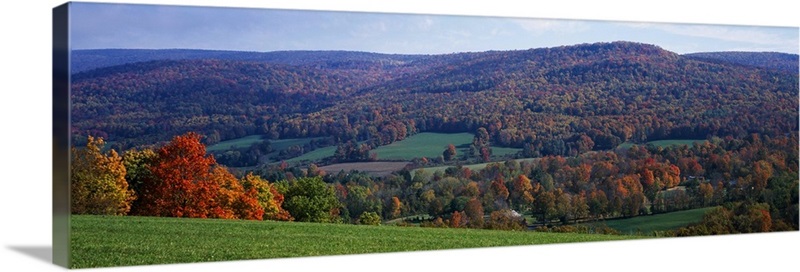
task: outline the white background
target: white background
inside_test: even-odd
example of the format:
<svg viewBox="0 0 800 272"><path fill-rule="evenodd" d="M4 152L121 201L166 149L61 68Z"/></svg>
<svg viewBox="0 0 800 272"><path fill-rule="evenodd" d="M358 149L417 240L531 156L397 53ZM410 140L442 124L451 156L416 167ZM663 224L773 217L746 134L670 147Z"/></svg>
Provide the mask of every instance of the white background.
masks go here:
<svg viewBox="0 0 800 272"><path fill-rule="evenodd" d="M689 238L658 239L623 242L609 242L483 249L361 255L151 266L90 270L95 271L241 271L259 270L282 271L344 270L353 271L494 271L499 270L532 271L546 270L591 271L671 271L676 270L699 271L782 271L796 269L797 252L800 246L800 232ZM49 254L38 254L51 245L51 24L52 8L64 3L60 1L17 1L3 1L0 61L0 108L2 121L0 125L0 183L0 225L2 236L0 259L4 271L52 271L61 269L51 264ZM724 24L745 25L800 26L796 5L784 0L738 1L622 1L558 0L520 6L519 1L503 0L477 1L432 0L390 1L350 1L297 0L293 1L263 1L257 4L252 1L223 1L227 6L447 14L510 16L523 17ZM129 3L219 5L220 1L123 1Z"/></svg>

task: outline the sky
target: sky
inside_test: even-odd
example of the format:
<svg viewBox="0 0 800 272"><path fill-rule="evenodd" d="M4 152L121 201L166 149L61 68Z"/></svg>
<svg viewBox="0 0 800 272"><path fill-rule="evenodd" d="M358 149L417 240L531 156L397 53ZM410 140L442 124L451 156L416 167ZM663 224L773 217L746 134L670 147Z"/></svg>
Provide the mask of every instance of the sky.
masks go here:
<svg viewBox="0 0 800 272"><path fill-rule="evenodd" d="M467 16L289 10L276 9L218 8L178 6L85 3L73 3L71 13L71 49L133 48L140 49L170 49L174 48L252 51L262 52L285 50L340 50L406 54L428 54L525 49L598 42L631 41L658 45L664 49L678 53L721 51L766 51L798 54L799 39L798 27L779 27L654 23L577 20L539 19Z"/></svg>

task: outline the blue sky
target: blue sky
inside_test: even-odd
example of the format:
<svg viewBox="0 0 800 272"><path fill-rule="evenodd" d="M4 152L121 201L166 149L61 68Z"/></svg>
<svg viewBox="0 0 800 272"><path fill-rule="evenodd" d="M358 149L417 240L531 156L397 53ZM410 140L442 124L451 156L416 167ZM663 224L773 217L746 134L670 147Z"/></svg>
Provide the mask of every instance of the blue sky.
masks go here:
<svg viewBox="0 0 800 272"><path fill-rule="evenodd" d="M800 43L798 27L737 26L542 19L372 13L307 11L264 9L189 7L113 4L73 3L71 17L71 41L73 49L128 48L157 49L178 48L253 51L302 50L343 50L411 54L430 54L535 48L587 43L625 40L653 44L677 53L717 51L771 51L797 54Z"/></svg>

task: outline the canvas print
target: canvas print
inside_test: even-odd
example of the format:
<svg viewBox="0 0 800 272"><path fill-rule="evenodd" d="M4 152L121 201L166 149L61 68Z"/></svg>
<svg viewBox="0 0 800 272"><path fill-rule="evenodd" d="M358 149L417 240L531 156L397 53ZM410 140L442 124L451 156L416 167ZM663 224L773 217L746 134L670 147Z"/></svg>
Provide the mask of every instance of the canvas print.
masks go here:
<svg viewBox="0 0 800 272"><path fill-rule="evenodd" d="M63 170L69 186L65 266L83 268L410 251L792 231L798 231L798 33L797 27L731 26L402 14L90 3L72 2L56 9L53 15L65 17L66 50L53 50L67 58L65 90L54 89L68 120L60 120L68 137L68 170Z"/></svg>

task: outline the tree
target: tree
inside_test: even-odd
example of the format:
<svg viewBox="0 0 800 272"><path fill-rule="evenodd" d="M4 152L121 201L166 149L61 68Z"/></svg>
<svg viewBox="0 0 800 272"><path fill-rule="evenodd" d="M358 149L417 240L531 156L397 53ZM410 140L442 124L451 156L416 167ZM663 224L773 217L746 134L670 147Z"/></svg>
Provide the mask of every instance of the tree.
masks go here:
<svg viewBox="0 0 800 272"><path fill-rule="evenodd" d="M335 222L339 214L339 203L332 187L327 184L319 177L303 177L290 182L285 195L284 207L297 221L310 222Z"/></svg>
<svg viewBox="0 0 800 272"><path fill-rule="evenodd" d="M484 127L480 127L477 131L473 139L472 146L472 151L473 155L482 159L483 161L488 162L491 154L491 149L489 145L490 140L488 131Z"/></svg>
<svg viewBox="0 0 800 272"><path fill-rule="evenodd" d="M589 206L587 200L586 194L583 190L579 194L573 195L572 199L571 208L572 208L571 213L574 219L577 223L577 220L589 216Z"/></svg>
<svg viewBox="0 0 800 272"><path fill-rule="evenodd" d="M555 194L551 191L544 191L535 196L533 207L534 214L538 214L540 221L544 222L548 222L557 217L556 204L556 198Z"/></svg>
<svg viewBox="0 0 800 272"><path fill-rule="evenodd" d="M359 185L347 185L347 196L343 204L344 204L351 216L353 216L356 220L355 216L358 216L365 212L380 212L382 208L382 203L374 196L369 188Z"/></svg>
<svg viewBox="0 0 800 272"><path fill-rule="evenodd" d="M508 209L508 202L509 192L502 178L498 178L500 179L493 180L490 186L490 190L494 198L494 202L495 210Z"/></svg>
<svg viewBox="0 0 800 272"><path fill-rule="evenodd" d="M402 210L402 203L398 197L396 196L391 197L390 214L392 218L396 218L400 217Z"/></svg>
<svg viewBox="0 0 800 272"><path fill-rule="evenodd" d="M451 216L449 227L454 228L460 228L466 226L467 221L464 215L464 213L458 211L454 211Z"/></svg>
<svg viewBox="0 0 800 272"><path fill-rule="evenodd" d="M263 216L263 210L254 197L245 195L244 189L235 177L227 171L224 167L217 166L212 168L209 179L219 187L218 191L215 195L214 201L216 205L210 212L209 217L217 218L230 219L238 218L256 220L262 220ZM235 210L235 206L240 209Z"/></svg>
<svg viewBox="0 0 800 272"><path fill-rule="evenodd" d="M457 157L456 147L452 144L448 144L446 148L443 152L442 154L443 158L445 161L449 161Z"/></svg>
<svg viewBox="0 0 800 272"><path fill-rule="evenodd" d="M490 214L490 218L485 227L489 229L500 230L509 230L520 231L525 229L525 225L522 216L515 212L507 209L494 211Z"/></svg>
<svg viewBox="0 0 800 272"><path fill-rule="evenodd" d="M381 224L381 217L375 212L367 212L365 211L359 216L357 220L357 224L364 225L373 225L377 226Z"/></svg>
<svg viewBox="0 0 800 272"><path fill-rule="evenodd" d="M102 138L95 138L89 135L86 147L80 148L73 147L71 151L72 163L70 179L71 183L71 212L75 214L92 214L125 215L130 211L132 202L136 197L134 191L129 188L125 177L127 172L121 157L113 149L104 154L100 151L105 144Z"/></svg>
<svg viewBox="0 0 800 272"><path fill-rule="evenodd" d="M702 200L702 203L703 207L709 206L712 203L714 194L714 190L713 186L709 183L705 182L699 184L698 188L699 194Z"/></svg>
<svg viewBox="0 0 800 272"><path fill-rule="evenodd" d="M211 170L216 163L213 157L206 154L205 146L200 142L200 135L192 132L183 135L174 137L172 141L158 150L158 155L150 169L155 179L151 182L143 185L143 191L147 193L141 196L142 200L138 210L141 215L176 217L198 217L202 218L211 217L218 214L213 214L212 210L221 208L215 200L220 189L220 184L211 179Z"/></svg>
<svg viewBox="0 0 800 272"><path fill-rule="evenodd" d="M607 212L608 203L608 199L605 193L601 190L597 190L595 189L590 192L587 198L589 212L592 216L596 218L602 216L604 216Z"/></svg>
<svg viewBox="0 0 800 272"><path fill-rule="evenodd" d="M473 198L467 202L464 212L467 218L467 226L471 228L482 228L484 223L484 210L481 201L476 198Z"/></svg>
<svg viewBox="0 0 800 272"><path fill-rule="evenodd" d="M126 173L125 178L128 183L129 188L133 190L137 196L149 194L145 189L146 188L145 184L155 182L156 178L150 169L156 160L157 159L157 155L153 149L148 148L143 150L130 149L123 154L123 163L126 169ZM140 214L138 210L142 199L141 197L137 197L132 203L130 214Z"/></svg>
<svg viewBox="0 0 800 272"><path fill-rule="evenodd" d="M569 218L574 216L573 212L572 203L572 197L569 193L565 192L558 188L555 192L555 209L556 213L555 217L559 219L563 223L561 224L566 224L568 222Z"/></svg>
<svg viewBox="0 0 800 272"><path fill-rule="evenodd" d="M530 207L534 200L533 193L533 186L531 185L531 181L527 176L523 175L519 175L512 183L512 191L510 195L510 199L513 207L515 207L518 211L523 212Z"/></svg>
<svg viewBox="0 0 800 272"><path fill-rule="evenodd" d="M293 219L289 212L283 209L284 196L276 189L274 185L258 176L251 173L249 173L241 179L241 183L245 191L249 195L253 195L264 212L263 219L269 220L288 221L292 221Z"/></svg>

